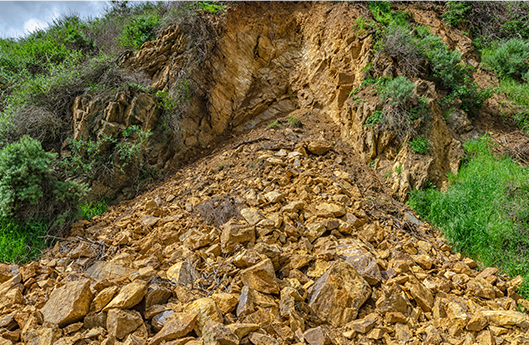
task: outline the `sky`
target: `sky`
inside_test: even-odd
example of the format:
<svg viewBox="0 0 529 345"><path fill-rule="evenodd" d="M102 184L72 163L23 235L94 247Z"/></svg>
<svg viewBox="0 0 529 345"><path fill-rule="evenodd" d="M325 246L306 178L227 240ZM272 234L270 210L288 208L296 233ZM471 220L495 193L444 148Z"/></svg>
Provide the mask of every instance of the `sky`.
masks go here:
<svg viewBox="0 0 529 345"><path fill-rule="evenodd" d="M104 9L108 6L108 1L0 1L0 38L13 38L22 36L39 28L45 28L53 19L58 17L63 14L72 13L78 13L83 19L88 16L95 17L102 14Z"/></svg>

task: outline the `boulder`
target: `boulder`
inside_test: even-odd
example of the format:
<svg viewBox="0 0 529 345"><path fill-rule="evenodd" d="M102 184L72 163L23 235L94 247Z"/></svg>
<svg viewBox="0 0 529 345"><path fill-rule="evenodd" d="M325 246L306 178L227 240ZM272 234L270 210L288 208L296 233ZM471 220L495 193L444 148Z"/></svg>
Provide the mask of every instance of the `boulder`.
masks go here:
<svg viewBox="0 0 529 345"><path fill-rule="evenodd" d="M54 290L51 294L47 302L41 310L45 321L63 327L69 324L82 320L85 315L89 312L91 303L93 298L90 288L90 281L84 278L83 280L75 281L68 283L61 287Z"/></svg>
<svg viewBox="0 0 529 345"><path fill-rule="evenodd" d="M371 289L369 285L358 273L352 265L343 261L335 261L331 268L315 282L309 291L309 305L316 314L323 320L328 322L337 327L345 325L348 322L355 319L361 306L367 301L371 294Z"/></svg>

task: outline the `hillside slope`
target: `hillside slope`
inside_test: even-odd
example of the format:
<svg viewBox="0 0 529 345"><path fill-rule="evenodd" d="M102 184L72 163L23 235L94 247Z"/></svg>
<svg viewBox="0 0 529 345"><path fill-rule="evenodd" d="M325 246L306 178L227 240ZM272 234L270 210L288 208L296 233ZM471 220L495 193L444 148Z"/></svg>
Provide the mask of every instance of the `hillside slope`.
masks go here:
<svg viewBox="0 0 529 345"><path fill-rule="evenodd" d="M288 128L288 117L280 120L286 126L278 130L262 126L229 141L209 155L186 167L150 192L114 207L101 217L75 224L67 238L57 244L38 261L18 267L2 265L1 336L4 343L59 344L97 343L158 344L164 341L173 344L283 344L302 343L315 344L442 344L506 344L525 343L529 316L515 310L518 303L526 303L514 291L520 280L497 275L497 269L489 268L478 272L474 261L453 253L432 228L419 220L404 206L389 196L380 180L339 136L339 128L318 112L305 111L299 114L303 128Z"/></svg>

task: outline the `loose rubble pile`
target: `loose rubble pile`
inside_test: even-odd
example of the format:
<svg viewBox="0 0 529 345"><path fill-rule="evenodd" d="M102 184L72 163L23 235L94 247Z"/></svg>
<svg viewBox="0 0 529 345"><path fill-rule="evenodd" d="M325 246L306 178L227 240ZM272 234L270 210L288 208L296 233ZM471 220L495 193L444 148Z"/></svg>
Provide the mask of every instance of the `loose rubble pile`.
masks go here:
<svg viewBox="0 0 529 345"><path fill-rule="evenodd" d="M369 344L529 344L529 316L517 310L518 305L529 306L515 291L521 280L498 275L494 267L478 271L476 262L453 252L427 224L423 223L398 202L387 198L388 211L377 206L379 196L372 194L350 170L350 165L356 161L354 153L339 155L335 148L342 143L328 131L319 134L317 126L306 125L304 129L257 129L245 138L235 138L228 147L182 170L155 190L113 208L103 216L75 224L68 237L51 248L40 260L21 266L2 264L0 270L0 345L19 343L42 345L92 344L253 345L301 344L316 345Z"/></svg>

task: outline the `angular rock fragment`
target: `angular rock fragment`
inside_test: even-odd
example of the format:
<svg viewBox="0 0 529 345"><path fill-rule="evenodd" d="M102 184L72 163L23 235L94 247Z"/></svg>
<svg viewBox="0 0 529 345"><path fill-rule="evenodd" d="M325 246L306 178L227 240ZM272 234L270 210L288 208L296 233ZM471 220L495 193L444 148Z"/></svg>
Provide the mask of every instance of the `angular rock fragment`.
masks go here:
<svg viewBox="0 0 529 345"><path fill-rule="evenodd" d="M279 294L279 289L278 285L276 281L276 277L274 267L271 260L267 258L259 263L240 272L241 279L244 285L252 288L260 292L272 294Z"/></svg>
<svg viewBox="0 0 529 345"><path fill-rule="evenodd" d="M68 283L61 287L54 290L51 294L48 301L41 310L45 321L63 327L67 325L81 320L89 311L93 296L90 290L90 281L86 279L83 280L75 281Z"/></svg>
<svg viewBox="0 0 529 345"><path fill-rule="evenodd" d="M335 261L332 267L322 276L316 282L310 289L309 305L316 314L323 320L328 322L337 327L345 325L348 322L355 319L361 306L365 303L370 296L371 290L369 285L357 272L351 264L341 261Z"/></svg>
<svg viewBox="0 0 529 345"><path fill-rule="evenodd" d="M218 308L215 302L212 298L201 298L187 304L184 308L184 312L188 314L193 314L197 315L197 317L194 328L195 332L200 336L204 327L208 322L212 321L219 322L223 322L223 317Z"/></svg>
<svg viewBox="0 0 529 345"><path fill-rule="evenodd" d="M147 291L147 282L141 281L135 281L122 287L118 294L112 300L102 311L107 311L114 308L123 309L128 309L133 307L141 302Z"/></svg>
<svg viewBox="0 0 529 345"><path fill-rule="evenodd" d="M139 326L143 324L143 320L140 313L137 311L114 309L109 309L107 317L107 329L109 334L120 340L124 338L127 335L135 331Z"/></svg>
<svg viewBox="0 0 529 345"><path fill-rule="evenodd" d="M198 315L194 314L178 313L174 313L166 323L162 329L147 343L150 345L158 345L162 343L181 338L185 336L192 331L195 325Z"/></svg>

